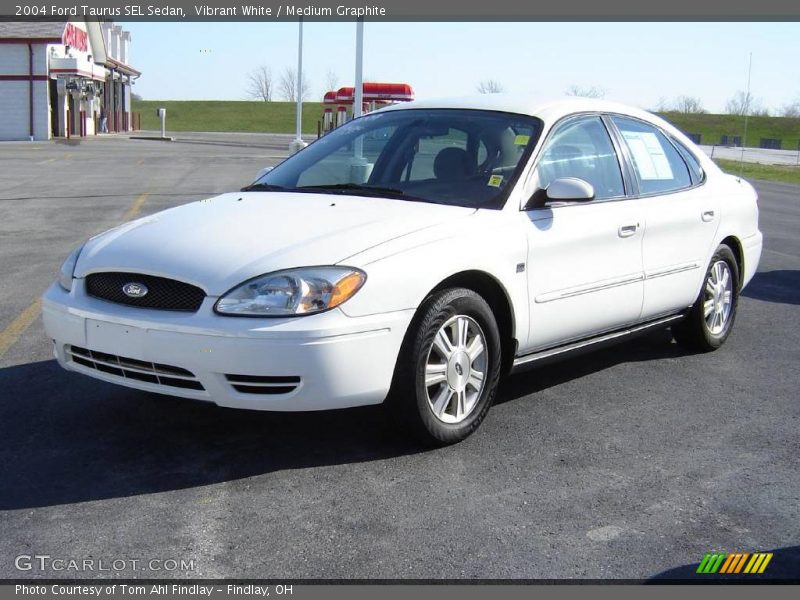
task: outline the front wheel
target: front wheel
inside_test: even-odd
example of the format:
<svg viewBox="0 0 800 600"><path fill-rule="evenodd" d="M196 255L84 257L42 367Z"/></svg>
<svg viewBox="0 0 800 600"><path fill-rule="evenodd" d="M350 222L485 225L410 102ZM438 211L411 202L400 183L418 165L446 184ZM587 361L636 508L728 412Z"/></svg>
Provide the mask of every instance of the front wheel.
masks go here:
<svg viewBox="0 0 800 600"><path fill-rule="evenodd" d="M732 330L738 304L740 275L737 262L730 248L726 245L721 245L716 250L710 262L700 294L685 320L672 327L673 336L680 345L702 351L710 351L719 348L726 340Z"/></svg>
<svg viewBox="0 0 800 600"><path fill-rule="evenodd" d="M501 363L501 348L499 331L491 309L483 298L471 290L460 288L453 288L432 295L421 306L403 345L396 369L388 403L394 414L423 441L437 445L451 444L463 440L479 426L492 404L498 383Z"/></svg>

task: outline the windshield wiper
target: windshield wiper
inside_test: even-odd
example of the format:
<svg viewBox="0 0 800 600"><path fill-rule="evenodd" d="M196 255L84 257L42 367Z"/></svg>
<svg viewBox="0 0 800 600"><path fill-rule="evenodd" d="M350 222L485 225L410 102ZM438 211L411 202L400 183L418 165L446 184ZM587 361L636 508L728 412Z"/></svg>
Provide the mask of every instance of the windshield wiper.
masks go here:
<svg viewBox="0 0 800 600"><path fill-rule="evenodd" d="M244 187L239 190L244 192L249 191L284 191L288 188L282 186L263 183L259 183L257 182Z"/></svg>
<svg viewBox="0 0 800 600"><path fill-rule="evenodd" d="M438 200L408 195L402 190L396 188L375 186L351 183L327 184L301 186L297 187L286 187L262 183L255 183L242 189L241 191L279 191L307 193L317 192L335 194L339 193L344 194L373 195L380 197L399 198L404 200L448 205L450 203Z"/></svg>
<svg viewBox="0 0 800 600"><path fill-rule="evenodd" d="M329 192L333 193L341 191L347 193L358 192L379 195L406 196L404 191L396 188L373 186L351 183L340 183L338 184L317 185L301 186L295 189L299 190L303 190Z"/></svg>

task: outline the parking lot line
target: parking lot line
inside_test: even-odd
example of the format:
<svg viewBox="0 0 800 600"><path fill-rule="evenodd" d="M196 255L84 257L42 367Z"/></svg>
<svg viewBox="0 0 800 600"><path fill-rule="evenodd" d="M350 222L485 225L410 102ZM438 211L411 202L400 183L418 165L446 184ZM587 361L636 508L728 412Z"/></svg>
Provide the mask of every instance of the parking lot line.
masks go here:
<svg viewBox="0 0 800 600"><path fill-rule="evenodd" d="M6 353L36 319L39 315L41 307L41 299L37 299L18 315L0 334L0 358L2 358ZM150 194L148 191L139 195L123 216L123 222L134 219L140 212L142 207Z"/></svg>
<svg viewBox="0 0 800 600"><path fill-rule="evenodd" d="M37 299L32 303L9 324L0 334L0 359L8 350L19 338L36 319L39 315L41 307L41 299Z"/></svg>
<svg viewBox="0 0 800 600"><path fill-rule="evenodd" d="M137 217L143 205L149 196L149 192L146 192L139 195L134 202L126 212L123 217L123 221L126 222L131 220Z"/></svg>

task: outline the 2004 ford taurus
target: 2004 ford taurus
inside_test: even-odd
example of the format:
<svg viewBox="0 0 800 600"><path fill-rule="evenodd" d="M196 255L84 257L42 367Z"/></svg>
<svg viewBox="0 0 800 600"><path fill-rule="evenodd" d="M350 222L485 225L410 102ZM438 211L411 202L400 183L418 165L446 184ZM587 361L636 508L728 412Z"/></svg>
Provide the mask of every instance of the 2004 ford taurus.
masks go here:
<svg viewBox="0 0 800 600"><path fill-rule="evenodd" d="M677 342L704 351L720 347L732 330L740 291L754 275L762 248L755 191L748 183L723 173L678 130L645 111L596 100L563 100L539 106L502 95L474 99L420 102L389 107L345 124L268 171L245 189L146 216L90 239L68 257L57 280L44 295L44 323L61 366L109 382L246 409L300 411L385 403L407 426L433 444L459 441L476 429L490 409L501 374L655 327L670 327Z"/></svg>

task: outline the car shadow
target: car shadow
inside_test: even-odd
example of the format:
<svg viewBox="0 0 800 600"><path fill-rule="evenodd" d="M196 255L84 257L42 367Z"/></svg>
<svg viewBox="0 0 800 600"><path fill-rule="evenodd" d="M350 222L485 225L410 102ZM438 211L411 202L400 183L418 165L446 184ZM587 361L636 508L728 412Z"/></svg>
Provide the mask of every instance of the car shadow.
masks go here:
<svg viewBox="0 0 800 600"><path fill-rule="evenodd" d="M792 546L769 550L754 548L739 548L727 549L723 552L772 552L773 556L763 574L748 574L742 573L729 575L725 574L697 574L698 562L673 568L653 576L646 582L659 584L668 583L709 583L720 584L743 583L762 583L766 581L779 581L783 583L796 583L800 581L800 546Z"/></svg>
<svg viewBox="0 0 800 600"><path fill-rule="evenodd" d="M747 287L743 290L742 295L749 298L771 302L797 305L800 304L800 270L774 270L763 272L757 272Z"/></svg>
<svg viewBox="0 0 800 600"><path fill-rule="evenodd" d="M669 330L665 328L608 347L583 354L565 358L539 367L535 366L529 370L512 375L502 380L495 405L520 398L623 363L657 360L690 355L692 351L686 349L675 343Z"/></svg>
<svg viewBox="0 0 800 600"><path fill-rule="evenodd" d="M287 469L378 460L421 451L421 447L390 429L378 407L311 413L270 413L219 408L212 404L153 394L116 386L64 371L52 360L0 369L0 389L4 390L0 404L0 510L48 506L189 488Z"/></svg>
<svg viewBox="0 0 800 600"><path fill-rule="evenodd" d="M0 369L0 389L5 390L0 401L0 510L40 507L182 489L238 479L283 470L371 461L430 451L391 425L380 406L312 413L270 413L219 408L214 405L128 389L62 370L53 359ZM660 359L683 354L664 331L532 372L505 379L496 402L508 402L622 362Z"/></svg>

